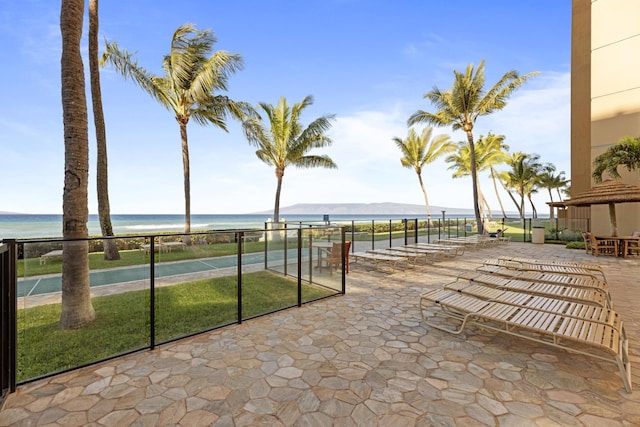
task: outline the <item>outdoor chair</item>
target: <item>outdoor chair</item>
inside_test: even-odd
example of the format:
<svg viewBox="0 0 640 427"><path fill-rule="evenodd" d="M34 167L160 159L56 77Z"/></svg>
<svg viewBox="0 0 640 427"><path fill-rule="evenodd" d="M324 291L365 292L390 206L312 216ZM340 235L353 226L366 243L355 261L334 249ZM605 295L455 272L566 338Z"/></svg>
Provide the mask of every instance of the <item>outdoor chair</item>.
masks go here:
<svg viewBox="0 0 640 427"><path fill-rule="evenodd" d="M626 246L626 250L628 255L632 255L634 254L638 256L640 256L640 241L627 241L625 242ZM640 231L635 231L632 233L632 237L640 237Z"/></svg>
<svg viewBox="0 0 640 427"><path fill-rule="evenodd" d="M410 267L407 257L392 255L385 255L366 252L356 252L351 254L350 254L356 264L360 262L365 263L372 264L375 270L379 270L379 267L384 266L389 267L393 272L397 269L403 270Z"/></svg>
<svg viewBox="0 0 640 427"><path fill-rule="evenodd" d="M592 249L591 244L591 242L589 238L588 233L584 232L581 232L585 246L586 255L587 254L591 254Z"/></svg>
<svg viewBox="0 0 640 427"><path fill-rule="evenodd" d="M601 254L609 255L618 256L618 239L603 239L597 238L591 233L587 233L591 244L591 254L597 256Z"/></svg>
<svg viewBox="0 0 640 427"><path fill-rule="evenodd" d="M489 272L492 266L495 269L506 268L521 271L533 271L550 273L554 273L573 276L587 276L596 279L600 278L606 283L606 278L601 268L594 264L588 264L565 262L561 262L544 264L537 262L523 262L506 260L497 258L499 259L486 259L482 262L485 267L485 272ZM594 265L599 268L593 268Z"/></svg>
<svg viewBox="0 0 640 427"><path fill-rule="evenodd" d="M561 301L558 306L558 301L551 298L546 299L516 296L512 294L495 294L486 299L476 297L467 292L441 288L427 291L421 294L419 304L423 321L426 325L449 333L458 334L464 331L466 325L474 325L480 328L510 335L544 344L597 359L616 363L627 392L632 392L631 366L628 354L628 340L620 316L612 310L589 305L585 311L577 305ZM431 307L440 307L439 313L461 323L455 328L436 322ZM427 310L433 314L429 318L424 314ZM473 292L478 289L468 289Z"/></svg>
<svg viewBox="0 0 640 427"><path fill-rule="evenodd" d="M327 256L323 259L329 269L331 274L335 267L336 269L342 265L343 259L342 261L341 243L335 242L332 247L327 249ZM345 271L348 275L349 271L349 251L352 242L348 241L344 243L344 257Z"/></svg>

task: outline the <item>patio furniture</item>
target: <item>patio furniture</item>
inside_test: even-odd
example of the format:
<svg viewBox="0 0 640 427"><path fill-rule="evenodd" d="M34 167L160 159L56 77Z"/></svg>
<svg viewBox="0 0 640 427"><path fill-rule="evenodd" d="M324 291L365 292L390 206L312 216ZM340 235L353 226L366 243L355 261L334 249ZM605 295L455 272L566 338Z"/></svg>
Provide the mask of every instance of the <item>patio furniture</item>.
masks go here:
<svg viewBox="0 0 640 427"><path fill-rule="evenodd" d="M529 264L541 265L554 266L564 266L580 268L595 271L603 274L603 269L599 264L568 261L563 261L555 259L524 258L520 257L503 256L499 256L498 259L503 260L522 263Z"/></svg>
<svg viewBox="0 0 640 427"><path fill-rule="evenodd" d="M395 248L388 248L386 249L380 249L366 250L366 252L371 254L378 255L386 256L401 257L406 258L408 262L415 266L420 261L424 261L426 264L428 261L427 257L423 254L415 252L410 252L400 251Z"/></svg>
<svg viewBox="0 0 640 427"><path fill-rule="evenodd" d="M586 255L587 254L591 254L592 249L591 242L591 241L587 233L588 232L581 232L585 246Z"/></svg>
<svg viewBox="0 0 640 427"><path fill-rule="evenodd" d="M603 272L581 267L577 267L569 264L548 264L526 263L521 262L496 259L487 259L483 261L483 265L490 265L497 268L499 267L508 268L521 271L533 271L553 273L557 273L567 275L587 276L595 279L602 278L603 281L607 281Z"/></svg>
<svg viewBox="0 0 640 427"><path fill-rule="evenodd" d="M499 289L504 290L516 291L522 293L540 296L551 297L568 301L573 301L611 308L611 301L607 290L591 286L583 286L567 284L540 282L518 278L512 278L488 274L480 274L479 273L462 273L454 283L462 281Z"/></svg>
<svg viewBox="0 0 640 427"><path fill-rule="evenodd" d="M557 273L540 271L523 271L491 266L482 266L475 269L477 273L489 274L538 282L585 287L590 288L601 289L608 294L609 285L605 282L592 277Z"/></svg>
<svg viewBox="0 0 640 427"><path fill-rule="evenodd" d="M626 391L630 393L632 389L631 374L631 367L628 355L628 342L621 317L611 309L594 309L572 311L570 315L555 307L558 302L552 299L548 301L538 301L540 305L530 306L514 302L503 302L483 299L456 291L447 289L433 289L421 294L419 303L423 321L429 326L449 333L460 334L468 324L477 326L482 329L503 333L590 357L611 362L611 355L619 369ZM458 327L452 328L428 320L425 314L428 304L439 307L442 314L461 323Z"/></svg>
<svg viewBox="0 0 640 427"><path fill-rule="evenodd" d="M166 244L160 243L155 243L154 246L154 251L157 252L163 253L164 252L169 252L169 248L164 245ZM140 250L145 252L145 254L149 254L151 250L151 244L144 244L140 245Z"/></svg>
<svg viewBox="0 0 640 427"><path fill-rule="evenodd" d="M472 249L482 245L480 241L476 238L445 238L441 239L434 240L436 244L453 245L462 245L466 248Z"/></svg>
<svg viewBox="0 0 640 427"><path fill-rule="evenodd" d="M351 243L352 242L348 241L344 243L343 249L341 249L342 244L339 242L334 242L331 248L322 249L327 255L323 257L320 257L320 261L324 264L329 268L330 273L332 273L333 269L341 266L343 262L342 251L344 251L344 257L345 271L348 275L349 269L349 252Z"/></svg>
<svg viewBox="0 0 640 427"><path fill-rule="evenodd" d="M39 261L40 265L44 265L45 264L50 260L62 260L63 250L52 250L40 256Z"/></svg>
<svg viewBox="0 0 640 427"><path fill-rule="evenodd" d="M444 259L447 252L440 248L429 248L421 246L415 245L403 245L403 246L392 248L401 251L405 251L416 252L424 255L430 260L434 262L439 260Z"/></svg>
<svg viewBox="0 0 640 427"><path fill-rule="evenodd" d="M171 242L162 242L161 245L166 248L168 252L171 252L173 248L177 248L182 250L186 250L186 246L187 246L184 242L180 241L175 241Z"/></svg>
<svg viewBox="0 0 640 427"><path fill-rule="evenodd" d="M640 256L640 231L634 231L631 236L631 239L624 238L624 256L631 255L636 254L634 255Z"/></svg>
<svg viewBox="0 0 640 427"><path fill-rule="evenodd" d="M587 233L591 243L591 254L597 256L601 254L619 256L619 243L618 238L612 236L602 237L597 237L591 233Z"/></svg>
<svg viewBox="0 0 640 427"><path fill-rule="evenodd" d="M412 246L428 248L440 249L444 251L446 256L450 256L453 257L464 254L465 246L463 245L448 244L426 243L421 243L419 242Z"/></svg>
<svg viewBox="0 0 640 427"><path fill-rule="evenodd" d="M392 255L386 255L374 254L366 252L356 252L349 255L354 261L354 263L362 262L368 264L372 264L376 270L381 266L389 266L394 272L396 268L403 270L409 266L407 257L404 257Z"/></svg>

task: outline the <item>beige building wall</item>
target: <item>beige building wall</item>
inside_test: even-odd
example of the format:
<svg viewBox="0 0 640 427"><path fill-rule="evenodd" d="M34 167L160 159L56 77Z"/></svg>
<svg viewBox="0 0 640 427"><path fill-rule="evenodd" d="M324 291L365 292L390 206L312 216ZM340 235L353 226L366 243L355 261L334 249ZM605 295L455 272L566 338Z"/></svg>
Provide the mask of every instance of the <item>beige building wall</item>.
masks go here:
<svg viewBox="0 0 640 427"><path fill-rule="evenodd" d="M591 179L592 165L595 158L624 136L640 137L640 0L573 0L572 26L571 165L572 193L576 194L590 188L593 184ZM640 229L640 203L617 204L618 235L624 235ZM596 234L608 234L610 229L607 205L597 205L587 209L575 209L574 216L591 215L591 230ZM639 172L628 172L623 168L619 168L623 182L640 186Z"/></svg>

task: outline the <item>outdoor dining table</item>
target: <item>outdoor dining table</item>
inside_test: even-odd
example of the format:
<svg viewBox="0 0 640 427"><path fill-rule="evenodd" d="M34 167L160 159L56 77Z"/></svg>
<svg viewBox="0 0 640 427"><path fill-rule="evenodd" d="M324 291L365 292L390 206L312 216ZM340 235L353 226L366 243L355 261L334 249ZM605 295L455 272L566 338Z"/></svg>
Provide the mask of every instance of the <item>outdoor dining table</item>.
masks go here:
<svg viewBox="0 0 640 427"><path fill-rule="evenodd" d="M633 243L640 244L640 236L595 236L596 239L607 240L618 240L618 252L617 256L625 258L628 254L629 243Z"/></svg>
<svg viewBox="0 0 640 427"><path fill-rule="evenodd" d="M334 242L328 241L313 241L312 246L313 247L317 248L317 263L316 268L320 270L322 269L322 259L328 254L328 250L332 248Z"/></svg>

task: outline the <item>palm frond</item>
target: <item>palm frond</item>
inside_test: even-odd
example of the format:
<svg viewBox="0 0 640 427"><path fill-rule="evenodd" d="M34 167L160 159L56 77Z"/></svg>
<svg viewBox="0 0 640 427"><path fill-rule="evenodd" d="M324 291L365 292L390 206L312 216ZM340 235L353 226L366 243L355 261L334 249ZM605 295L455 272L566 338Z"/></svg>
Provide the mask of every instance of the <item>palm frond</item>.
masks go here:
<svg viewBox="0 0 640 427"><path fill-rule="evenodd" d="M295 163L290 163L296 167L305 169L312 168L323 167L321 168L335 169L338 167L334 162L329 156L325 155L308 155L296 159Z"/></svg>
<svg viewBox="0 0 640 427"><path fill-rule="evenodd" d="M166 107L170 106L165 83L162 79L149 72L143 67L138 65L137 60L133 59L133 54L124 49L120 49L116 42L106 43L105 50L99 61L101 66L109 64L126 79L130 79L146 92Z"/></svg>

